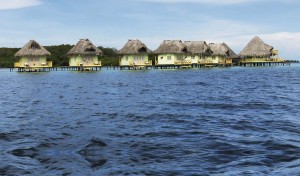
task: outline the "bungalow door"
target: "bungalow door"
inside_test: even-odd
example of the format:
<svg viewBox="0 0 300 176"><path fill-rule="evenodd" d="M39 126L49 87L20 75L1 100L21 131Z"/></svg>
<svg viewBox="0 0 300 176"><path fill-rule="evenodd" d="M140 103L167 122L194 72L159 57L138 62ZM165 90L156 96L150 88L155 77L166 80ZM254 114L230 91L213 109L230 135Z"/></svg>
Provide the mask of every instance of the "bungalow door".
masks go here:
<svg viewBox="0 0 300 176"><path fill-rule="evenodd" d="M34 67L39 65L38 62L39 62L39 58L37 57L29 57L28 60L29 63L28 63L30 67Z"/></svg>
<svg viewBox="0 0 300 176"><path fill-rule="evenodd" d="M144 58L143 56L135 56L134 59L134 64L137 65L141 65L145 64L143 63L144 61L143 62Z"/></svg>

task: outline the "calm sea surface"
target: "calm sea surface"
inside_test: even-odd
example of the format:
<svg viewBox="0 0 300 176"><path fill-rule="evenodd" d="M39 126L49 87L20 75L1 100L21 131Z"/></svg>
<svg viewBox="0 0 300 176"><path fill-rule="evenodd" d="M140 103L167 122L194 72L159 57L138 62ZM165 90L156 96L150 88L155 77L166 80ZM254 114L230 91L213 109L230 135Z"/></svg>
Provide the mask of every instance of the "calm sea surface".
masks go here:
<svg viewBox="0 0 300 176"><path fill-rule="evenodd" d="M278 175L283 176L300 175L300 65L294 65L289 67L244 68L173 70L124 71L103 69L99 72L74 72L22 73L10 72L6 69L0 69L0 175L156 175L161 176L210 175L222 176L241 175Z"/></svg>

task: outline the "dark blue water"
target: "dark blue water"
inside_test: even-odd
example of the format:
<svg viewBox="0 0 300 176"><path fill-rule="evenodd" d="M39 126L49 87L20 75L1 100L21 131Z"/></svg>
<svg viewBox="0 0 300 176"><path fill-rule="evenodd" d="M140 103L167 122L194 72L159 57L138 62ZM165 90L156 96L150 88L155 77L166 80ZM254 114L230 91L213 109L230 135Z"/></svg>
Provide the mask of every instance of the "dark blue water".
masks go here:
<svg viewBox="0 0 300 176"><path fill-rule="evenodd" d="M300 175L300 66L296 65L289 67L248 68L211 69L179 70L121 71L107 71L82 73L76 72L20 73L0 69L0 175L152 175L173 176L180 175L256 175Z"/></svg>

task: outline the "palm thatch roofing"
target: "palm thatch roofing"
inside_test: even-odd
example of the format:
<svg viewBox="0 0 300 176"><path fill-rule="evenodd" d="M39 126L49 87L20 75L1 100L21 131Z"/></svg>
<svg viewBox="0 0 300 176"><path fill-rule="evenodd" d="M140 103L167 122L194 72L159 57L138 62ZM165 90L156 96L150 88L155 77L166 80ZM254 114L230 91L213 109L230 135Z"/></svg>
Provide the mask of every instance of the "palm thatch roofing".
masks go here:
<svg viewBox="0 0 300 176"><path fill-rule="evenodd" d="M153 52L149 49L148 49L146 45L139 40L128 40L128 41L125 45L118 53L121 55L138 54L147 54Z"/></svg>
<svg viewBox="0 0 300 176"><path fill-rule="evenodd" d="M238 55L225 43L223 43L223 46L228 49L228 57L233 58L238 58Z"/></svg>
<svg viewBox="0 0 300 176"><path fill-rule="evenodd" d="M194 55L200 54L203 55L210 55L212 52L210 48L205 41L187 41L183 43L187 46L187 48L188 52Z"/></svg>
<svg viewBox="0 0 300 176"><path fill-rule="evenodd" d="M240 53L239 55L242 57L270 57L272 53L273 47L264 43L259 37L255 36L247 45Z"/></svg>
<svg viewBox="0 0 300 176"><path fill-rule="evenodd" d="M30 40L27 44L20 49L15 55L15 57L30 56L49 56L51 55L49 51L48 51L42 46L40 44L33 40Z"/></svg>
<svg viewBox="0 0 300 176"><path fill-rule="evenodd" d="M154 52L157 54L182 54L187 53L187 47L184 43L183 44L181 40L164 40L160 45Z"/></svg>
<svg viewBox="0 0 300 176"><path fill-rule="evenodd" d="M67 54L71 56L72 55L90 55L95 56L102 55L103 52L98 48L94 45L92 43L89 39L81 39Z"/></svg>
<svg viewBox="0 0 300 176"><path fill-rule="evenodd" d="M225 43L210 43L209 46L213 53L212 52L212 56L221 56L225 57L236 58L237 56L235 52Z"/></svg>

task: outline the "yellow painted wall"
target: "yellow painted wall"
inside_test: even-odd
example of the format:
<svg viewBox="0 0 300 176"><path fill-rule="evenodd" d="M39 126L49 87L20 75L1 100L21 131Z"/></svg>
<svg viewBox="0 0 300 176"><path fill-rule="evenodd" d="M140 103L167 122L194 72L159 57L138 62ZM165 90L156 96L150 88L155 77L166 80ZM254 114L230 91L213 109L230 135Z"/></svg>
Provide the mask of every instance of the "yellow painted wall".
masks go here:
<svg viewBox="0 0 300 176"><path fill-rule="evenodd" d="M207 59L207 56L205 57L198 58L200 59L198 60L200 64L205 64Z"/></svg>
<svg viewBox="0 0 300 176"><path fill-rule="evenodd" d="M190 55L188 56L187 56L186 60L191 60L192 64L196 64L203 63L204 64L206 60L206 57L208 56L199 55L195 55L194 57Z"/></svg>
<svg viewBox="0 0 300 176"><path fill-rule="evenodd" d="M98 65L95 63L99 62L98 59L98 57L96 56L72 56L69 60L69 66L80 66L80 64L83 64L83 66L91 66Z"/></svg>
<svg viewBox="0 0 300 176"><path fill-rule="evenodd" d="M148 64L145 63L149 62L149 58L148 55L125 55L121 57L120 62L120 66L130 66L134 64L134 65L139 66L143 66Z"/></svg>
<svg viewBox="0 0 300 176"><path fill-rule="evenodd" d="M171 65L175 64L176 55L172 54L159 54L157 57L157 65Z"/></svg>
<svg viewBox="0 0 300 176"><path fill-rule="evenodd" d="M157 58L157 65L174 65L177 60L188 60L188 57L182 54L183 55L171 54L159 54Z"/></svg>
<svg viewBox="0 0 300 176"><path fill-rule="evenodd" d="M38 67L43 65L41 64L47 64L47 62L46 57L40 57L29 56L25 57L21 57L19 60L20 67L24 67L28 64L31 67Z"/></svg>
<svg viewBox="0 0 300 176"><path fill-rule="evenodd" d="M192 64L198 64L199 59L200 61L201 56L197 55L194 56L188 55L185 60L190 60Z"/></svg>
<svg viewBox="0 0 300 176"><path fill-rule="evenodd" d="M217 57L219 58L219 62L218 60L219 64L225 64L226 60L226 58L224 57Z"/></svg>
<svg viewBox="0 0 300 176"><path fill-rule="evenodd" d="M232 58L227 58L225 61L226 64L232 64Z"/></svg>

